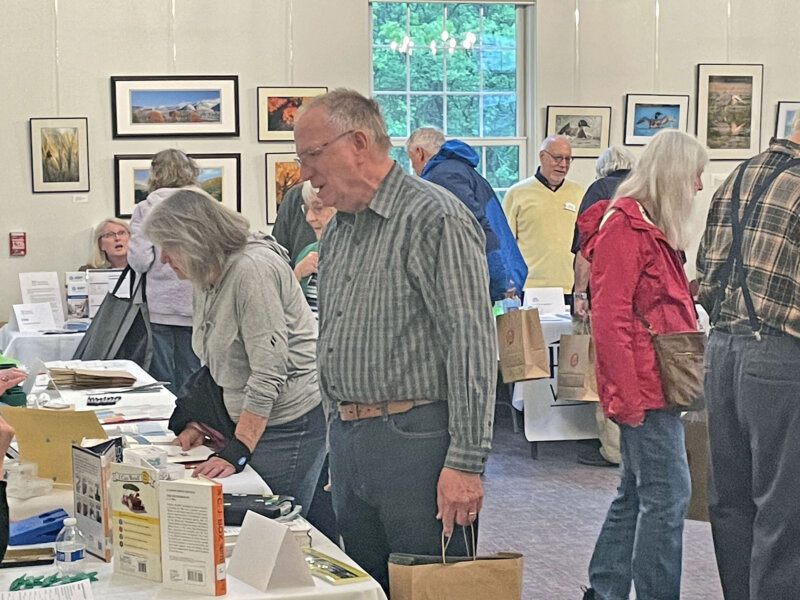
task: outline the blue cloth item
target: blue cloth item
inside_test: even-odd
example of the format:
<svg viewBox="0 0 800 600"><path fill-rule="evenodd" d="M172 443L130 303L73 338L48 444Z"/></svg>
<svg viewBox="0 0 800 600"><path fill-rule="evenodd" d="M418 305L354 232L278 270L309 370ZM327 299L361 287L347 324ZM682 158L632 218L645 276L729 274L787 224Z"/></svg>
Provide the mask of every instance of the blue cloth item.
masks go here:
<svg viewBox="0 0 800 600"><path fill-rule="evenodd" d="M497 197L488 181L475 170L478 163L478 155L472 147L459 140L449 140L442 145L438 153L429 159L420 175L423 179L439 185L451 192L469 208L483 229L486 239L486 254L490 279L490 296L493 301L502 299L508 289L514 288L517 296L521 297L528 270L525 262L519 250Z"/></svg>
<svg viewBox="0 0 800 600"><path fill-rule="evenodd" d="M595 546L589 569L590 584L598 597L604 600L628 600L632 581L638 600L678 600L680 596L683 524L690 497L690 480L684 442L684 430L677 410L646 410L644 421L638 426L620 425L622 463L617 497L612 502Z"/></svg>
<svg viewBox="0 0 800 600"><path fill-rule="evenodd" d="M164 381L171 382L166 387L176 395L182 386L193 372L200 368L200 361L192 349L192 327L151 323L153 347L153 355L150 367L150 374L158 381Z"/></svg>

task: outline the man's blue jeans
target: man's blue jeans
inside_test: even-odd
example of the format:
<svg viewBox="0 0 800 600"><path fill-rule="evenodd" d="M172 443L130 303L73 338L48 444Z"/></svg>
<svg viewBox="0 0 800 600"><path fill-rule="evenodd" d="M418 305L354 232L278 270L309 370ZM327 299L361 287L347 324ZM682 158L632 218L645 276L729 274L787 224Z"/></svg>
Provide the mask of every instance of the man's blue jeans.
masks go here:
<svg viewBox="0 0 800 600"><path fill-rule="evenodd" d="M198 358L194 353L192 347L192 327L186 326L177 326L151 323L153 346L153 355L150 368L150 373L156 380L170 382L167 388L176 395L189 376L201 366Z"/></svg>
<svg viewBox="0 0 800 600"><path fill-rule="evenodd" d="M762 335L760 342L752 334L734 335L712 329L706 348L705 396L709 414L709 435L711 455L708 500L716 556L725 600L787 600L800 598L800 340L791 336Z"/></svg>
<svg viewBox="0 0 800 600"><path fill-rule="evenodd" d="M613 500L595 547L589 568L590 585L601 600L625 600L629 598L632 581L635 588L637 600L679 600L680 593L683 523L690 497L690 481L685 449L683 426L676 410L647 410L644 422L636 427L620 425L622 463L617 497Z"/></svg>

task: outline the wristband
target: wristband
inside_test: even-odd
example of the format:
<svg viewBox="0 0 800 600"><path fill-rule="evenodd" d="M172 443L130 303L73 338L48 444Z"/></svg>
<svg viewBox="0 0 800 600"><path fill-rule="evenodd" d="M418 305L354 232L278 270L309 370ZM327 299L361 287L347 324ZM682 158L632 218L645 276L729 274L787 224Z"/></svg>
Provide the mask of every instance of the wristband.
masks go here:
<svg viewBox="0 0 800 600"><path fill-rule="evenodd" d="M212 454L225 460L234 466L236 473L240 473L251 459L252 454L248 447L239 439L234 437L226 446L216 453Z"/></svg>
<svg viewBox="0 0 800 600"><path fill-rule="evenodd" d="M588 293L586 292L575 292L574 295L575 298L583 300L588 300Z"/></svg>

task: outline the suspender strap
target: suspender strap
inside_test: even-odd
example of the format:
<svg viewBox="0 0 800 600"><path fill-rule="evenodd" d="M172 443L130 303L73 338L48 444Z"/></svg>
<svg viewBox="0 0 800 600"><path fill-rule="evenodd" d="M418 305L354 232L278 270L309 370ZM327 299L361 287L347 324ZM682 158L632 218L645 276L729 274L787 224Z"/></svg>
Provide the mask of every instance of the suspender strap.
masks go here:
<svg viewBox="0 0 800 600"><path fill-rule="evenodd" d="M760 340L761 321L756 314L752 297L746 282L746 271L744 267L742 255L742 246L745 226L752 216L759 201L767 191L777 177L786 170L800 164L800 158L795 158L784 163L771 172L752 193L744 209L741 220L739 216L741 185L744 173L753 159L741 166L733 185L731 199L731 214L732 242L727 260L719 272L716 281L715 301L710 318L712 326L717 322L721 312L721 305L724 299L726 287L735 283L741 287L743 299L748 313L748 318L755 337Z"/></svg>

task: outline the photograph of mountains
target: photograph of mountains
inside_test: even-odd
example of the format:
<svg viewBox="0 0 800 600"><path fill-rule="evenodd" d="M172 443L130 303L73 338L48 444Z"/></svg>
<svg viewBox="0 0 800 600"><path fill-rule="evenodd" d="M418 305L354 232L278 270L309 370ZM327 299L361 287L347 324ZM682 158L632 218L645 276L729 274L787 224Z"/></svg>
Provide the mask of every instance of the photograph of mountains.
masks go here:
<svg viewBox="0 0 800 600"><path fill-rule="evenodd" d="M210 122L219 123L221 115L220 111L221 93L220 89L204 90L193 90L134 90L130 91L131 123L189 123Z"/></svg>

